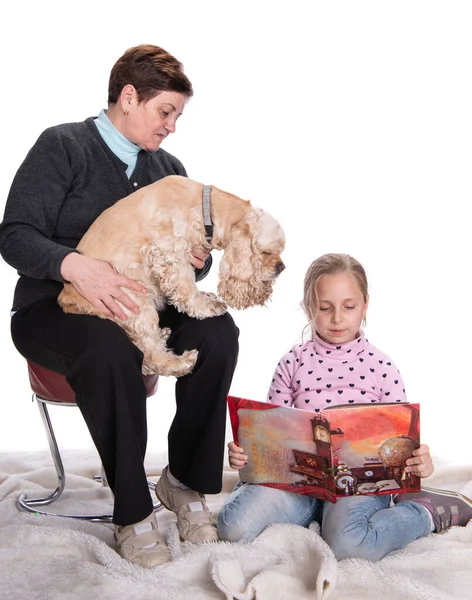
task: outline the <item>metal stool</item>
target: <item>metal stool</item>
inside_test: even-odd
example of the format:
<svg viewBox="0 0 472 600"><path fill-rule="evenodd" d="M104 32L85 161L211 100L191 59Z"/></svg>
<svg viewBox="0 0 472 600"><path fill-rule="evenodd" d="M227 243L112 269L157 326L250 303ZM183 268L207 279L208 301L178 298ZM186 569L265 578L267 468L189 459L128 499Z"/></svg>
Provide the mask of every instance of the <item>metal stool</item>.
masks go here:
<svg viewBox="0 0 472 600"><path fill-rule="evenodd" d="M41 498L27 498L26 494L21 494L17 500L17 508L21 511L44 515L65 517L96 522L112 522L112 514L92 515L70 515L45 512L37 508L50 504L59 498L64 491L66 477L62 461L49 415L47 404L59 406L77 406L74 392L67 382L65 376L46 369L27 360L29 377L34 399L36 400L46 432L50 449L58 480L57 488L48 496ZM148 397L152 396L157 389L158 375L148 375L143 377ZM107 485L103 468L102 475L93 478ZM158 511L163 508L160 502L155 502L153 511ZM155 482L148 480L148 486L153 489L157 486Z"/></svg>

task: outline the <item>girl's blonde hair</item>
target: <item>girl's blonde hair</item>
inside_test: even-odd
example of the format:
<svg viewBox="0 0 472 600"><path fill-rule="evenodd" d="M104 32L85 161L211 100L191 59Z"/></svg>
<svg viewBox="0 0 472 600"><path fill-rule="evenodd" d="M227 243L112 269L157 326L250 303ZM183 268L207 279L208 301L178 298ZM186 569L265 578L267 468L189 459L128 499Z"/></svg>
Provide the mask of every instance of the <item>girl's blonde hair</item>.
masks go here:
<svg viewBox="0 0 472 600"><path fill-rule="evenodd" d="M355 278L363 295L365 301L367 301L368 293L368 285L366 273L362 265L354 258L348 254L330 253L317 258L310 266L305 276L304 283L304 293L302 306L309 320L307 327L310 327L314 336L314 322L318 306L318 300L316 290L316 285L318 281L322 276L340 273L351 273Z"/></svg>

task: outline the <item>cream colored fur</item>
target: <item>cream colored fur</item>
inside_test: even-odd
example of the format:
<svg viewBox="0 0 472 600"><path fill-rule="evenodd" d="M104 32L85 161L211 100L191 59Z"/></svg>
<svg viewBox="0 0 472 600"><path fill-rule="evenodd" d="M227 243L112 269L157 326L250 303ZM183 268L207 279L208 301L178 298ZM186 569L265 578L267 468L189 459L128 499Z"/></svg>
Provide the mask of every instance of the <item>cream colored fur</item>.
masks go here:
<svg viewBox="0 0 472 600"><path fill-rule="evenodd" d="M120 273L145 285L148 291L147 295L135 293L128 289L123 289L139 306L139 314L135 315L125 308L126 320L112 319L123 327L132 341L144 354L143 373L181 376L191 371L197 359L197 350L186 351L179 356L168 350L165 343L171 331L159 328L158 312L169 302L179 310L195 318L202 319L223 314L226 310L226 304L237 309L264 304L271 294L273 282L284 266L280 257L285 241L284 234L278 222L266 212L251 206L250 202L213 187L211 194L211 213L214 229L211 245L206 242L202 208L203 184L178 176L169 176L126 197L102 213L91 226L78 245L78 250L86 256L107 261ZM213 294L198 290L190 254L191 250L225 250L220 264L218 291L221 299ZM57 301L65 312L103 316L67 282Z"/></svg>

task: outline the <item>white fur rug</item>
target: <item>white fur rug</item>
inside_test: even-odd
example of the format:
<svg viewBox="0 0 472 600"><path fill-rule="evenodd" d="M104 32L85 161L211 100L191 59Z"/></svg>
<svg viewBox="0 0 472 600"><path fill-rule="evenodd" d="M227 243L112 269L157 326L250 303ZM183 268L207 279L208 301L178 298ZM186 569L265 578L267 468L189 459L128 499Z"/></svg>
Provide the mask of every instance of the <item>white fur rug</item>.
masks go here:
<svg viewBox="0 0 472 600"><path fill-rule="evenodd" d="M48 453L0 454L0 600L115 600L122 598L129 600L222 600L226 599L247 600L347 600L451 600L472 598L472 521L467 528L454 528L442 535L432 535L412 543L407 549L393 553L378 563L356 560L336 562L330 550L317 534L317 530L283 525L273 525L251 544L212 543L197 547L179 543L174 515L165 510L157 513L161 529L166 532L173 559L170 563L148 570L131 565L117 554L111 525L19 513L14 504L20 492L39 495L55 487L55 476ZM99 471L99 461L95 454L85 451L69 452L63 454L67 477L66 492L49 510L83 513L110 511L111 493L90 478ZM427 481L430 485L472 493L472 466L455 466L437 461L436 474ZM216 512L236 481L238 475L228 470L224 475L224 491L217 496L208 496L209 506ZM150 478L158 475L165 464L165 456L148 457L147 464Z"/></svg>

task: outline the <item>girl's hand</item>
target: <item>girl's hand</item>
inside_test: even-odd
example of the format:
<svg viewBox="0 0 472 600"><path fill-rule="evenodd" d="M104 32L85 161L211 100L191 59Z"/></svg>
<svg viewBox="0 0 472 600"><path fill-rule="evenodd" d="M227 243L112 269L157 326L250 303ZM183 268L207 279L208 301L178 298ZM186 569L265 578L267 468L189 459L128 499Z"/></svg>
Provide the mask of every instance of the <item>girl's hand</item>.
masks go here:
<svg viewBox="0 0 472 600"><path fill-rule="evenodd" d="M116 317L123 320L127 317L120 304L137 314L139 310L138 305L120 288L125 287L140 293L146 293L146 289L142 284L116 272L108 262L87 257L78 253L72 252L65 257L61 265L61 274L65 280L70 282L78 292L85 298L103 315L107 317Z"/></svg>
<svg viewBox="0 0 472 600"><path fill-rule="evenodd" d="M408 459L407 458L405 472L414 474L422 478L430 476L434 471L434 467L430 453L429 446L422 444L420 447L413 451L413 457Z"/></svg>
<svg viewBox="0 0 472 600"><path fill-rule="evenodd" d="M229 463L231 467L238 470L244 467L247 463L247 457L244 453L244 450L233 442L228 442L228 453Z"/></svg>

